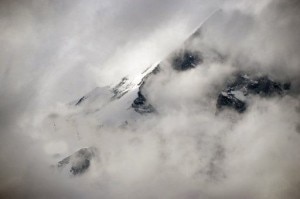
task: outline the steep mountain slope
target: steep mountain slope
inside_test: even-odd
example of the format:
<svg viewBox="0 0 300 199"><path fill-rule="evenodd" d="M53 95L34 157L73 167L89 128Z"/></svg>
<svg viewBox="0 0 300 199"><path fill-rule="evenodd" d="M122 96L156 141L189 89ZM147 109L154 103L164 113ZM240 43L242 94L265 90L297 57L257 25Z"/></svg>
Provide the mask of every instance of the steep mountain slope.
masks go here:
<svg viewBox="0 0 300 199"><path fill-rule="evenodd" d="M101 88L97 88L74 102L70 105L81 107L84 114L91 114L105 125L121 125L126 121L135 120L141 114L156 112L156 108L152 106L143 90L147 83L148 79L153 79L155 75L164 70L169 70L170 67L173 71L183 72L194 68L205 62L219 62L223 59L220 54L211 49L204 44L199 43L199 37L201 40L201 32L208 21L215 17L220 17L221 10L217 10L202 24L200 28L193 33L186 41L181 48L172 53L164 60L157 64L155 64L148 68L134 79L129 79L125 77L116 85L112 88L107 87ZM193 45L198 45L197 50L193 49Z"/></svg>
<svg viewBox="0 0 300 199"><path fill-rule="evenodd" d="M158 107L154 100L160 91L153 90L151 86L154 82L157 89L159 84L163 86L171 82L180 81L180 78L185 75L190 75L199 68L204 68L210 65L215 65L220 67L229 61L229 54L207 42L208 38L207 35L210 29L215 26L224 23L226 16L222 11L217 11L197 30L187 39L181 47L173 52L158 64L154 64L134 79L124 77L118 84L113 87L109 87L97 88L70 104L71 109L78 110L70 116L73 120L80 120L83 118L93 118L102 127L113 127L122 128L128 125L137 123L140 118L145 118L159 114L164 107L162 102ZM291 83L274 80L267 74L262 74L262 71L245 71L240 67L240 63L236 62L237 67L233 70L227 73L227 79L235 79L232 81L226 81L226 79L215 79L217 86L209 89L210 99L215 104L215 108L214 112L218 112L227 108L242 113L246 111L249 105L248 100L252 96L257 95L263 98L270 98L274 96L284 96L291 87ZM92 156L90 152L86 153L86 149L82 149L59 162L58 166L69 165L69 169L72 174L82 173L88 169L90 162ZM170 98L175 104L181 93ZM79 163L68 163L75 155ZM172 110L172 103L168 103L168 110ZM188 90L192 88L187 87L183 89ZM194 90L194 94L197 95L197 90ZM177 91L170 91L174 94ZM180 101L177 105L181 106Z"/></svg>

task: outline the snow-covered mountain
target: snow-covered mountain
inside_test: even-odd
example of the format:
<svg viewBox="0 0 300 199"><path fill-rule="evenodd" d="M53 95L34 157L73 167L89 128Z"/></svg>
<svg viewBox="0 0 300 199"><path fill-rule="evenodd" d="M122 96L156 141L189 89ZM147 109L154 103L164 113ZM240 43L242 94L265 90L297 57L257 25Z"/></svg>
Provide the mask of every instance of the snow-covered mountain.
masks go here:
<svg viewBox="0 0 300 199"><path fill-rule="evenodd" d="M118 84L113 87L98 87L80 98L69 104L75 108L78 108L82 110L80 114L92 115L104 124L115 125L120 125L126 121L133 119L140 116L140 114L156 112L156 108L151 105L148 100L146 95L143 91L144 87L147 85L148 79L154 79L150 81L155 81L155 75L171 69L177 72L183 72L199 66L204 63L221 62L224 58L219 53L205 45L201 40L201 32L205 27L206 23L213 18L220 17L221 11L217 10L206 20L204 24L191 35L184 43L181 47L173 52L164 60L159 63L156 63L151 66L146 68L141 74L137 74L136 78L130 79L127 77L122 78ZM197 50L193 49L197 45Z"/></svg>
<svg viewBox="0 0 300 199"><path fill-rule="evenodd" d="M216 25L215 21L222 21L224 17L224 13L219 10L212 15L209 19L186 40L182 46L173 52L160 63L155 63L133 79L125 77L116 85L112 87L98 87L85 95L69 104L70 109L76 110L70 117L75 120L80 120L80 118L92 118L98 122L101 127L105 126L124 127L136 122L142 117L154 116L159 113L163 107L158 107L153 104L151 100L156 94L156 90L147 91L148 87L152 81L162 85L170 78L176 78L194 70L198 67L205 67L210 64L220 65L227 62L228 55L223 52L209 45L204 36L211 27ZM236 111L242 114L247 109L249 98L255 95L262 97L282 96L285 95L292 85L288 82L281 82L273 79L260 71L241 71L229 72L227 80L221 80L223 86L217 88L211 100L215 102L215 111L218 112L228 108ZM73 175L81 173L87 170L94 154L95 149L83 148L58 163L58 168L68 168ZM75 163L70 160L76 159Z"/></svg>

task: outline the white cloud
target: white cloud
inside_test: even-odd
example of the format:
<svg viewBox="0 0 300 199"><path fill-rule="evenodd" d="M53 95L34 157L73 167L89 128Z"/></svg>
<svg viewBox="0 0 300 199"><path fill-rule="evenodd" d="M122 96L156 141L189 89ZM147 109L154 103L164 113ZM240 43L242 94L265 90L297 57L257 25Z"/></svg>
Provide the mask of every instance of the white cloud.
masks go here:
<svg viewBox="0 0 300 199"><path fill-rule="evenodd" d="M253 198L264 199L299 198L298 188L300 177L297 172L300 161L299 152L299 89L298 24L297 2L286 3L276 0L260 1L198 1L122 1L31 1L19 3L15 1L2 1L0 26L1 30L0 73L0 116L1 132L0 151L1 169L0 196L6 198L200 198ZM204 26L203 41L196 40L189 48L193 50L214 49L226 58L222 63L206 62L192 70L180 73L171 69L166 59L164 69L147 83L144 90L151 104L159 110L159 114L142 117L125 127L100 126L99 121L87 114L80 116L79 110L69 110L64 104L73 100L97 86L110 85L126 75L133 76L143 71L147 66L164 58L184 40L206 16L218 7L222 7L221 18L217 16ZM284 81L289 80L293 83L290 96L268 98L250 97L248 110L241 115L229 110L217 114L215 105L218 92L224 87L224 81L235 71L242 69L264 73ZM70 177L63 175L50 166L80 148L96 145L99 151L97 158L93 160L88 172L81 176ZM208 53L204 56L216 58Z"/></svg>

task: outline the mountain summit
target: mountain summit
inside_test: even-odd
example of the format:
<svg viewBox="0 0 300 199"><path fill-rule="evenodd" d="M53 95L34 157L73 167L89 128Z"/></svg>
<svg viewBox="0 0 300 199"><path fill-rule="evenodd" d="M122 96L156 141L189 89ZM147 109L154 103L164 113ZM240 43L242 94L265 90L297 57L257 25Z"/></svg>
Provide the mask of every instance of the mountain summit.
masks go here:
<svg viewBox="0 0 300 199"><path fill-rule="evenodd" d="M158 105L154 102L159 100L157 90L152 89L152 84L163 85L171 81L175 83L186 75L195 75L199 68L204 69L209 65L221 66L228 62L230 55L219 49L210 45L207 41L207 35L211 27L216 26L216 21L223 23L226 16L223 12L219 10L212 15L206 22L185 41L182 46L173 52L162 61L149 67L142 73L132 80L127 77L122 78L120 82L113 87L99 87L71 103L69 106L78 111L71 117L79 120L83 117L87 117L94 118L98 123L100 127L110 127L110 126L123 128L129 125L136 123L139 118L146 117L150 115L154 117L164 109L163 104ZM214 112L218 113L226 109L232 110L242 114L247 111L247 107L249 107L249 99L253 96L258 96L262 98L268 98L286 95L291 86L291 83L274 80L267 74L263 74L262 71L244 71L241 69L228 73L228 79L216 79L216 87L212 86L215 90L210 90L210 101L215 102L215 108ZM72 155L62 160L58 163L58 167L64 167L64 165L71 165L70 172L75 175L82 173L87 170L94 153L87 147L76 152ZM73 156L77 158L77 163L69 163ZM184 98L184 94L178 93L177 97ZM178 107L172 107L172 103L166 104L175 110ZM185 87L184 89L189 90L194 88ZM188 82L187 85L193 85L193 82ZM198 90L194 90L195 96ZM176 97L171 100L177 101ZM177 91L166 91L172 93ZM200 101L202 99L195 99Z"/></svg>

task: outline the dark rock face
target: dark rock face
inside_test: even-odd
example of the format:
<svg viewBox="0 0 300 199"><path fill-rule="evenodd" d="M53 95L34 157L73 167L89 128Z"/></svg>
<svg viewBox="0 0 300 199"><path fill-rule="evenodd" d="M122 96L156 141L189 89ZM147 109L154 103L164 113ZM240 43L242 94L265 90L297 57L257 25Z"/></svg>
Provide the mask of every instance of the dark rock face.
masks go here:
<svg viewBox="0 0 300 199"><path fill-rule="evenodd" d="M121 81L121 82L118 83L112 90L113 94L114 94L112 98L113 99L119 99L128 92L123 90L122 91L122 86L126 84L128 80L128 78L127 77L123 77Z"/></svg>
<svg viewBox="0 0 300 199"><path fill-rule="evenodd" d="M161 68L159 64L151 71L151 74L155 75L159 73L161 70Z"/></svg>
<svg viewBox="0 0 300 199"><path fill-rule="evenodd" d="M63 168L67 166L68 164L70 167L70 173L73 173L71 174L76 175L84 173L89 168L91 159L95 156L96 149L94 147L91 147L87 148L83 148L79 150L72 155L65 158L59 162L58 163L58 168Z"/></svg>
<svg viewBox="0 0 300 199"><path fill-rule="evenodd" d="M75 106L77 106L83 102L86 98L84 95L83 97L82 97L76 102Z"/></svg>
<svg viewBox="0 0 300 199"><path fill-rule="evenodd" d="M217 108L222 109L226 107L232 108L241 113L245 111L247 107L246 99L248 95L252 94L253 95L259 95L263 97L268 97L276 95L283 95L285 90L290 90L290 83L286 83L282 84L282 83L271 80L268 76L256 77L251 78L244 74L238 74L233 82L227 86L227 88L222 91L219 95L217 101Z"/></svg>
<svg viewBox="0 0 300 199"><path fill-rule="evenodd" d="M90 164L90 160L88 159L84 159L79 165L73 166L71 168L70 172L74 175L80 174L84 172L89 168Z"/></svg>
<svg viewBox="0 0 300 199"><path fill-rule="evenodd" d="M247 81L246 84L246 88L248 89L249 93L255 94L259 94L265 96L270 96L275 94L279 94L279 95L283 94L283 89L284 91L282 84L278 82L275 82L271 80L266 76L262 77L255 79L251 83L251 80L247 85Z"/></svg>
<svg viewBox="0 0 300 199"><path fill-rule="evenodd" d="M138 93L138 97L136 98L132 104L132 106L136 112L141 113L139 114L150 113L154 112L154 109L152 105L148 103L146 98L145 97L141 92L140 90Z"/></svg>
<svg viewBox="0 0 300 199"><path fill-rule="evenodd" d="M172 65L174 69L180 71L184 71L189 69L194 68L200 63L203 61L201 57L196 53L189 51L183 51L185 52L181 53L175 57L172 63Z"/></svg>
<svg viewBox="0 0 300 199"><path fill-rule="evenodd" d="M246 103L243 101L234 96L233 94L229 93L222 93L218 96L217 103L217 107L218 109L222 109L224 107L229 107L233 108L240 113L245 111L246 109Z"/></svg>
<svg viewBox="0 0 300 199"><path fill-rule="evenodd" d="M139 90L137 94L138 94L137 98L133 101L132 105L131 105L134 110L139 113L142 114L155 112L155 110L153 106L148 102L146 98L142 93L143 88L148 78L149 78L154 75L158 74L161 70L160 65L157 65L152 71L145 76L139 84Z"/></svg>

